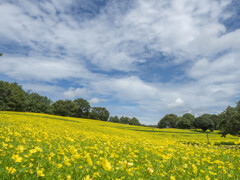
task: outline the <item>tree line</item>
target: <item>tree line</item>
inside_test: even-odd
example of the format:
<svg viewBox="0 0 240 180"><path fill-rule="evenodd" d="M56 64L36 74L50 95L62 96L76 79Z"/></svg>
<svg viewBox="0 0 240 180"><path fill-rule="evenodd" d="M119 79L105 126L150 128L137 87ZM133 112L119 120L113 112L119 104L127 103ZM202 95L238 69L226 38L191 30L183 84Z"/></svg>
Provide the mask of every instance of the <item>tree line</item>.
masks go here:
<svg viewBox="0 0 240 180"><path fill-rule="evenodd" d="M29 112L42 113L56 115L71 117L86 118L99 120L112 122L119 123L134 125L140 125L139 121L135 117L131 119L128 117L121 117L120 119L116 116L109 118L110 114L108 110L104 107L91 107L88 101L84 99L80 98L73 100L58 100L54 102L46 96L42 96L37 93L30 91L24 91L21 86L16 83L9 83L4 81L0 81L0 111L8 111Z"/></svg>
<svg viewBox="0 0 240 180"><path fill-rule="evenodd" d="M159 128L169 128L190 129L202 129L203 131L210 130L210 131L219 130L221 131L223 137L224 137L228 134L239 136L240 136L240 102L239 100L236 106L237 107L233 107L229 106L224 111L217 115L215 114L204 114L198 117L194 117L194 115L187 113L180 117L174 114L168 114L163 117L159 122L157 126Z"/></svg>
<svg viewBox="0 0 240 180"><path fill-rule="evenodd" d="M9 111L32 112L41 113L64 116L71 117L87 118L118 123L141 126L147 126L140 123L138 119L134 117L133 118L125 117L111 116L108 110L104 107L91 107L88 101L84 99L80 98L73 100L58 100L54 102L46 96L42 96L37 93L30 91L24 91L21 86L16 83L9 83L4 81L0 81L0 111ZM228 106L223 112L217 115L215 114L204 114L198 117L194 117L194 115L187 113L180 117L174 114L168 114L163 117L156 126L152 126L150 127L167 128L192 129L195 128L205 131L209 129L211 131L216 130L220 130L225 137L228 134L240 136L240 100L235 107Z"/></svg>

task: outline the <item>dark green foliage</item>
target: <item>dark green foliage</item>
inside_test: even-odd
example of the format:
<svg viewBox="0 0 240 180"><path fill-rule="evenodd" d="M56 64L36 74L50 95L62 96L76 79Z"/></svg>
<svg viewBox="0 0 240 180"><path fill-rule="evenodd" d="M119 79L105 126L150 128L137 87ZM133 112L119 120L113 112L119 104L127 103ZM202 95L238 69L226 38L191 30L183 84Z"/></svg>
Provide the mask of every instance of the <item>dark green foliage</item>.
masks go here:
<svg viewBox="0 0 240 180"><path fill-rule="evenodd" d="M46 96L42 96L36 93L27 92L27 100L26 111L30 112L43 113L49 114L53 113L51 111L51 106L52 102L50 98L49 100Z"/></svg>
<svg viewBox="0 0 240 180"><path fill-rule="evenodd" d="M210 117L211 121L212 120L214 124L214 129L217 130L219 129L219 127L221 120L218 115L212 114Z"/></svg>
<svg viewBox="0 0 240 180"><path fill-rule="evenodd" d="M178 119L177 115L173 114L168 114L166 115L159 121L158 126L160 128L175 128L177 127L177 123Z"/></svg>
<svg viewBox="0 0 240 180"><path fill-rule="evenodd" d="M75 117L76 117L76 113L78 109L78 106L73 101L69 100L59 100L57 101L52 104L52 108L53 114L62 116Z"/></svg>
<svg viewBox="0 0 240 180"><path fill-rule="evenodd" d="M129 125L133 125L140 126L141 124L137 118L133 117L134 118L130 119Z"/></svg>
<svg viewBox="0 0 240 180"><path fill-rule="evenodd" d="M120 123L125 124L129 124L131 119L128 117L124 117L123 115L120 119Z"/></svg>
<svg viewBox="0 0 240 180"><path fill-rule="evenodd" d="M196 118L195 119L194 124L195 128L198 128L203 130L204 131L208 130L209 129L211 131L215 130L214 129L214 124L212 120L211 119L211 115L209 114L205 114Z"/></svg>
<svg viewBox="0 0 240 180"><path fill-rule="evenodd" d="M109 113L107 109L103 107L93 107L91 112L90 114L90 118L93 119L105 121L107 121L109 117Z"/></svg>
<svg viewBox="0 0 240 180"><path fill-rule="evenodd" d="M112 122L126 124L140 126L141 124L137 118L135 117L132 118L132 119L128 117L126 117L122 116L119 120L118 116L113 116L115 117L110 117L109 120L109 122Z"/></svg>
<svg viewBox="0 0 240 180"><path fill-rule="evenodd" d="M109 122L120 123L120 121L118 117L119 116L112 116L109 118Z"/></svg>
<svg viewBox="0 0 240 180"><path fill-rule="evenodd" d="M222 120L220 124L219 123L219 128L221 129L223 134L221 135L224 137L228 134L239 136L240 136L240 101L238 101L237 106L235 108L228 106L226 110L224 112L219 115Z"/></svg>
<svg viewBox="0 0 240 180"><path fill-rule="evenodd" d="M27 98L25 91L23 90L21 86L20 86L16 83L10 83L2 81L0 81L0 110L5 111L25 111Z"/></svg>
<svg viewBox="0 0 240 180"><path fill-rule="evenodd" d="M4 54L0 53L0 57L1 56Z"/></svg>
<svg viewBox="0 0 240 180"><path fill-rule="evenodd" d="M177 126L177 127L181 129L189 129L193 128L193 125L195 117L191 114L189 113L184 114L178 121Z"/></svg>
<svg viewBox="0 0 240 180"><path fill-rule="evenodd" d="M74 102L78 107L76 113L76 117L87 118L89 117L90 110L91 106L90 107L89 102L81 98L77 98L79 99L74 100Z"/></svg>

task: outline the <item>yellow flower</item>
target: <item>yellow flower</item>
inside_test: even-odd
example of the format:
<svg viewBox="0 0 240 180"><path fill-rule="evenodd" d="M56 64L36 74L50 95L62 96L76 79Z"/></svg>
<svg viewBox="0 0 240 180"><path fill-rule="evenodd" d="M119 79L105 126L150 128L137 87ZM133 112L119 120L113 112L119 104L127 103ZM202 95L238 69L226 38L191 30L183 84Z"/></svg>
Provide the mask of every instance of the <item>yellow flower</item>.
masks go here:
<svg viewBox="0 0 240 180"><path fill-rule="evenodd" d="M170 180L176 180L176 178L175 177L171 175L170 178Z"/></svg>
<svg viewBox="0 0 240 180"><path fill-rule="evenodd" d="M71 180L71 176L69 174L67 177L67 180Z"/></svg>
<svg viewBox="0 0 240 180"><path fill-rule="evenodd" d="M44 172L43 174L44 168L40 168L42 169L37 169L37 175L40 177L44 177L45 176Z"/></svg>
<svg viewBox="0 0 240 180"><path fill-rule="evenodd" d="M12 167L6 167L6 169L8 172L8 174L12 174L17 171L16 170L16 169Z"/></svg>
<svg viewBox="0 0 240 180"><path fill-rule="evenodd" d="M206 176L206 180L210 180L211 179L207 174Z"/></svg>
<svg viewBox="0 0 240 180"><path fill-rule="evenodd" d="M29 168L33 167L33 164L31 163L29 163Z"/></svg>
<svg viewBox="0 0 240 180"><path fill-rule="evenodd" d="M62 168L63 165L61 164L57 164L57 166L59 169Z"/></svg>
<svg viewBox="0 0 240 180"><path fill-rule="evenodd" d="M85 178L84 176L84 180L91 180L90 176L88 174Z"/></svg>
<svg viewBox="0 0 240 180"><path fill-rule="evenodd" d="M22 153L24 150L25 149L24 146L20 145L17 147L17 151L20 151Z"/></svg>
<svg viewBox="0 0 240 180"><path fill-rule="evenodd" d="M88 165L92 166L93 164L93 163L90 157L87 157L87 161Z"/></svg>
<svg viewBox="0 0 240 180"><path fill-rule="evenodd" d="M153 168L148 167L147 172L148 170L148 173L152 175L153 171L154 171Z"/></svg>
<svg viewBox="0 0 240 180"><path fill-rule="evenodd" d="M103 168L107 171L110 171L112 167L110 162L108 162L108 160L104 158L103 160L102 158L102 163L101 164Z"/></svg>
<svg viewBox="0 0 240 180"><path fill-rule="evenodd" d="M16 162L21 162L22 161L22 157L19 157L19 155L12 155L12 159Z"/></svg>

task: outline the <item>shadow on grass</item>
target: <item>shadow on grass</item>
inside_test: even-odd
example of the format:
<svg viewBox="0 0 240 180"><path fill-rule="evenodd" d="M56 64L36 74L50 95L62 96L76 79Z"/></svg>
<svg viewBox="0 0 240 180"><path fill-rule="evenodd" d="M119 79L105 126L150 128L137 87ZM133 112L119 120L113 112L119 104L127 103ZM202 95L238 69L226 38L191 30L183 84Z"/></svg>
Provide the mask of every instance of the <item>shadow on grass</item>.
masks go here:
<svg viewBox="0 0 240 180"><path fill-rule="evenodd" d="M116 128L128 130L142 132L147 132L160 133L175 134L200 134L204 133L204 134L208 132L204 132L200 130L190 130L193 132L183 132L179 131L181 132L173 131L168 131L160 130L159 128L155 128L151 130L142 129L138 129L130 127L114 127Z"/></svg>

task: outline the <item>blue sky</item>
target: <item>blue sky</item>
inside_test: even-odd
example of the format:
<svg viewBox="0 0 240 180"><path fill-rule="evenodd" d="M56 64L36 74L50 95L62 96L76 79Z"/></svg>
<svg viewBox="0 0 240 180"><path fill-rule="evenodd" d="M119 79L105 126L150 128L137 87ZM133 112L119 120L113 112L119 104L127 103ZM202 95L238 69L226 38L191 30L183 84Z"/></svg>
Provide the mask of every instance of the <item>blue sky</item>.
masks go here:
<svg viewBox="0 0 240 180"><path fill-rule="evenodd" d="M104 106L109 110L111 115L137 117L143 124L156 124L165 114L172 113L179 115L189 112L197 116L206 113L218 113L222 111L229 105L235 106L240 97L240 1L236 0L150 0L110 0L82 1L64 0L60 1L56 0L45 1L37 0L12 1L6 0L0 0L0 52L5 53L0 59L0 80L12 82L16 81L26 90L30 89L42 95L49 96L52 100L84 98L89 101L92 106Z"/></svg>

